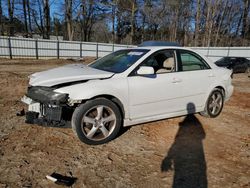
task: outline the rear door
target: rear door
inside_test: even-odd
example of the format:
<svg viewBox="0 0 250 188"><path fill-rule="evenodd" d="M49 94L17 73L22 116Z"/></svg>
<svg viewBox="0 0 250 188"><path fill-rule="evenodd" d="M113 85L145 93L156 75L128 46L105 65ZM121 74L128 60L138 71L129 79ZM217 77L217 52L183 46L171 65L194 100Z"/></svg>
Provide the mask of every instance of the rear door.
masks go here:
<svg viewBox="0 0 250 188"><path fill-rule="evenodd" d="M182 81L182 86L183 86L181 90L184 104L188 104L190 103L194 104L195 110L196 111L199 109L203 108L204 105L206 101L207 97L206 95L209 88L215 78L213 71L209 66L204 59L197 54L191 51L185 50L178 50L177 53L179 65L179 77L181 77Z"/></svg>

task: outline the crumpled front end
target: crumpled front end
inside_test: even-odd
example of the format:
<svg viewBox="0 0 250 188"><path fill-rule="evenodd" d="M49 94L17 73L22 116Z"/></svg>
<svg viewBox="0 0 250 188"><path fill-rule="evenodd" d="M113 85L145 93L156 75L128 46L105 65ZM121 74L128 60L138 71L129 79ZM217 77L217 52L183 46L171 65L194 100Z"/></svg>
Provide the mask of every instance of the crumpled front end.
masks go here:
<svg viewBox="0 0 250 188"><path fill-rule="evenodd" d="M64 125L66 121L70 120L73 110L67 103L68 103L68 94L64 93L59 93L54 91L55 88L50 87L36 86L32 86L28 88L27 93L21 100L23 102L27 104L28 106L28 110L26 113L26 123L32 124L49 125Z"/></svg>

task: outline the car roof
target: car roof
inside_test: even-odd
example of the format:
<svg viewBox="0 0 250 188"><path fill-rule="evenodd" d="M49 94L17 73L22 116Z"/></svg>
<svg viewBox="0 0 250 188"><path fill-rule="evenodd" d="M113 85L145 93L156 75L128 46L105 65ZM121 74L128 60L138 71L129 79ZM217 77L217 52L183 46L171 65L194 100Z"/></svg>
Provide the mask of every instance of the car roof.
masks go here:
<svg viewBox="0 0 250 188"><path fill-rule="evenodd" d="M145 41L138 45L139 47L152 46L178 46L180 47L181 45L175 42L160 41Z"/></svg>
<svg viewBox="0 0 250 188"><path fill-rule="evenodd" d="M139 47L131 48L132 49L143 49L156 51L157 50L172 49L178 49L189 50L194 51L192 49L185 47L171 46L147 46L143 47Z"/></svg>
<svg viewBox="0 0 250 188"><path fill-rule="evenodd" d="M246 59L248 58L242 57L231 56L227 56L222 58L242 58Z"/></svg>

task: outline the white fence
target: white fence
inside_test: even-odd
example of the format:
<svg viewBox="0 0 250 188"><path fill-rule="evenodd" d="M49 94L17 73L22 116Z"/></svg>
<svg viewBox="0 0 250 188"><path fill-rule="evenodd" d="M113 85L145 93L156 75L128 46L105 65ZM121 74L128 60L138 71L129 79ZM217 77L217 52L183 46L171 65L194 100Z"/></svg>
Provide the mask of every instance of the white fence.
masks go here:
<svg viewBox="0 0 250 188"><path fill-rule="evenodd" d="M204 55L214 61L215 61L223 57L229 56L232 57L236 56L237 57L244 57L250 59L250 47L191 47L191 49L195 50L200 53Z"/></svg>
<svg viewBox="0 0 250 188"><path fill-rule="evenodd" d="M22 38L10 37L6 37L0 36L0 57L19 58L37 58L35 59L44 58L77 58L87 56L97 57L101 57L106 55L114 51L126 48L132 47L134 46L114 44L102 43L83 42L75 41L59 41L55 40L35 39Z"/></svg>
<svg viewBox="0 0 250 188"><path fill-rule="evenodd" d="M22 38L10 37L6 37L0 36L0 57L15 58L37 58L35 59L44 58L77 58L86 56L90 56L98 58L120 49L129 48L135 46L128 45L124 45L104 43L81 42L77 41L59 41L55 40L33 39ZM229 56L238 56L243 57L250 58L250 47L191 47L191 48L215 61L222 57Z"/></svg>

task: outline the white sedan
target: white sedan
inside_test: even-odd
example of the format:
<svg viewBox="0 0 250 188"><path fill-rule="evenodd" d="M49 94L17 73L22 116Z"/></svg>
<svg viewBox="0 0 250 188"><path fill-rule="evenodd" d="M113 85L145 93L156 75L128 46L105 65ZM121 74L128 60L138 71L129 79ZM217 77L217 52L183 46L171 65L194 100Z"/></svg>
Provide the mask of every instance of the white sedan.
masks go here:
<svg viewBox="0 0 250 188"><path fill-rule="evenodd" d="M187 48L172 46L148 46L129 49L120 50L99 59L89 65L77 64L72 64L32 74L31 76L27 93L21 100L28 104L28 112L26 112L26 122L32 124L55 125L61 125L70 120L73 130L81 141L88 144L103 144L115 138L122 126L127 126L173 117L196 113L213 118L218 116L221 112L225 101L229 99L233 91L233 87L231 83L232 71L227 69L218 67L212 63L205 57Z"/></svg>

